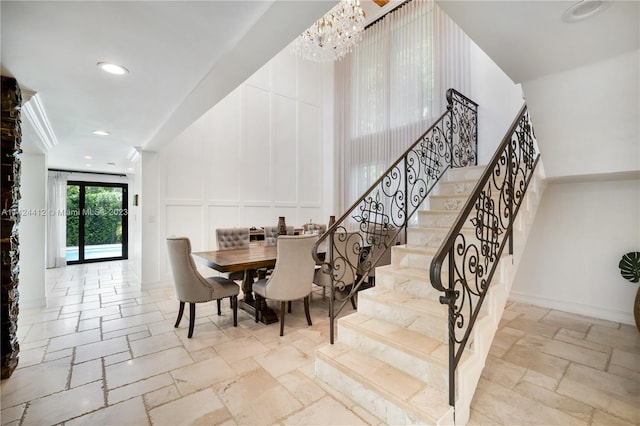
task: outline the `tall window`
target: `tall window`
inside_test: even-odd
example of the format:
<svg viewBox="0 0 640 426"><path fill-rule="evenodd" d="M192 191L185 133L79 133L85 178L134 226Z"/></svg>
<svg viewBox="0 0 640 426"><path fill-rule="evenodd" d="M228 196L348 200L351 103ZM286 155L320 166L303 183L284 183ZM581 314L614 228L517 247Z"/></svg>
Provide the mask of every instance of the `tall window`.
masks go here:
<svg viewBox="0 0 640 426"><path fill-rule="evenodd" d="M365 31L363 39L350 55L336 63L335 93L336 129L338 156L339 183L344 190L339 206L342 212L351 205L446 109L445 91L451 87L467 95L469 90L469 39L432 0L413 0Z"/></svg>

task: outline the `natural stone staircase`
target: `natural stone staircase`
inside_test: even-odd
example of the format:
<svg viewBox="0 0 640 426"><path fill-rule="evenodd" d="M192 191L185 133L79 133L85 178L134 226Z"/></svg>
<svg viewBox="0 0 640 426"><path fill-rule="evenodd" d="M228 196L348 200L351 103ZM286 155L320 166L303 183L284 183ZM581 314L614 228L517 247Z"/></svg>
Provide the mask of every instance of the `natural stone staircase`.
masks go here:
<svg viewBox="0 0 640 426"><path fill-rule="evenodd" d="M392 247L392 264L376 268L376 286L358 294L358 312L338 319L337 343L320 348L316 355L316 376L366 409L387 424L454 424L454 409L448 405L448 349L447 306L439 303L440 293L431 287L428 270L433 257L483 171L483 166L449 170L426 203L430 209L418 212L418 226L408 230L406 245ZM503 255L464 354L458 367L455 424L465 424L469 417L469 407L509 291L514 275L514 258L522 249L541 194L541 163L520 210L514 230L516 244L513 255ZM474 232L468 222L464 230Z"/></svg>

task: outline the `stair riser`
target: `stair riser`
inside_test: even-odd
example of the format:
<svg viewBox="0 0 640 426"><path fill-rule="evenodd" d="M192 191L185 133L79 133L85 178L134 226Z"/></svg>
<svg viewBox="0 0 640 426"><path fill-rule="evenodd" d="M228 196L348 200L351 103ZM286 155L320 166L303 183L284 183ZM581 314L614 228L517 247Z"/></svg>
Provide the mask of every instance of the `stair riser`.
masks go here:
<svg viewBox="0 0 640 426"><path fill-rule="evenodd" d="M342 369L332 360L320 356L316 356L315 369L315 376L335 389L338 389L348 397L387 424L422 424L429 423L424 419L418 419L396 404L388 400L381 394L374 389L370 388Z"/></svg>
<svg viewBox="0 0 640 426"><path fill-rule="evenodd" d="M376 274L376 287L384 289L393 289L401 291L408 294L436 301L438 301L442 293L434 289L426 279L424 280L410 279L391 272L386 272L378 271Z"/></svg>
<svg viewBox="0 0 640 426"><path fill-rule="evenodd" d="M449 229L424 228L418 227L416 228L409 228L407 235L407 245L413 245L434 248L439 248L442 243L448 234ZM475 235L475 228L462 228L461 231L464 235L473 236Z"/></svg>
<svg viewBox="0 0 640 426"><path fill-rule="evenodd" d="M394 367L414 377L435 388L448 388L448 367L416 357L383 342L379 341L361 333L357 330L352 328L339 325L339 331L338 333L340 342L344 343Z"/></svg>
<svg viewBox="0 0 640 426"><path fill-rule="evenodd" d="M479 179L484 171L485 167L483 166L476 167L456 168L450 168L447 172L445 177L445 181L449 182L454 181Z"/></svg>
<svg viewBox="0 0 640 426"><path fill-rule="evenodd" d="M381 318L393 324L413 330L422 334L443 342L448 342L448 335L447 322L444 316L440 316L426 312L418 312L398 306L384 303L384 302L369 297L365 291L359 293L358 304L358 312L377 318ZM445 308L443 305L443 313Z"/></svg>
<svg viewBox="0 0 640 426"><path fill-rule="evenodd" d="M458 211L453 211L449 214L443 213L435 213L428 210L424 210L419 212L418 219L418 227L435 227L450 228L455 222L458 216ZM473 227L470 217L465 224L464 227Z"/></svg>
<svg viewBox="0 0 640 426"><path fill-rule="evenodd" d="M470 194L473 190L475 186L477 181L463 182L457 182L442 182L438 184L437 189L437 194L443 195L446 194L455 194L459 195L464 194Z"/></svg>

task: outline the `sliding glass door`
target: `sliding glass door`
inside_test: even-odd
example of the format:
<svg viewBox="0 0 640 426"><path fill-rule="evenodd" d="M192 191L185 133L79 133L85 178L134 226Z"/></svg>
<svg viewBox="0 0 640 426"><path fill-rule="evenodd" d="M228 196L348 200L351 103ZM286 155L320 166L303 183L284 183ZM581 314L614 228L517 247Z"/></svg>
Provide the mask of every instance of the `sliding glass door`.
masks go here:
<svg viewBox="0 0 640 426"><path fill-rule="evenodd" d="M127 184L69 181L67 187L67 233L66 256L68 264L111 260L126 259L128 255L127 198Z"/></svg>

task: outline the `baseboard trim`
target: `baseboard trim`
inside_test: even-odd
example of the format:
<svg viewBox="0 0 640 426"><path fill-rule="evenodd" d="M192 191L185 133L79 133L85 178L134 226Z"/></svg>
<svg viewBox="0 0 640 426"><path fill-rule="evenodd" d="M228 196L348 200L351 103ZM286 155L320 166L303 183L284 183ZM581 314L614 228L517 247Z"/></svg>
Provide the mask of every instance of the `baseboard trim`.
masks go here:
<svg viewBox="0 0 640 426"><path fill-rule="evenodd" d="M634 325L635 321L631 311L633 307L631 304L629 312L607 309L600 307L582 304L574 302L562 300L550 299L519 292L512 290L509 296L510 301L529 304L541 307L559 310L576 314L625 324Z"/></svg>

